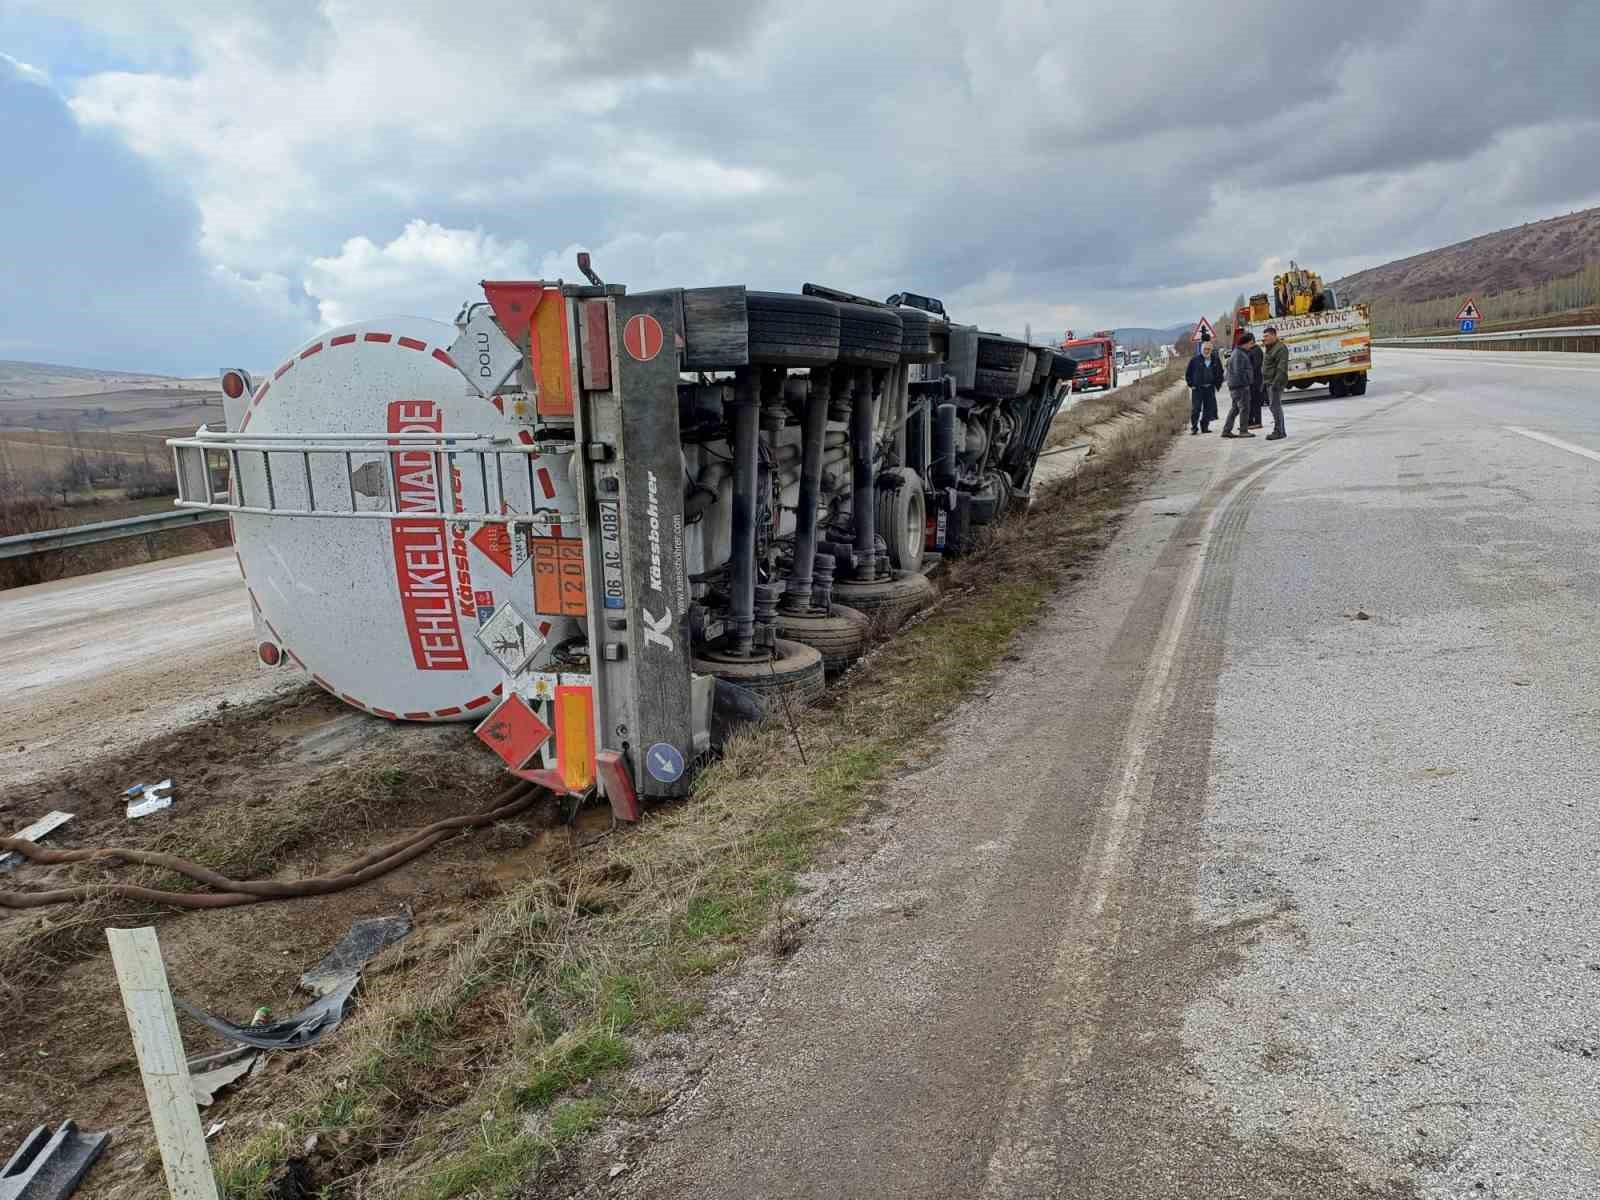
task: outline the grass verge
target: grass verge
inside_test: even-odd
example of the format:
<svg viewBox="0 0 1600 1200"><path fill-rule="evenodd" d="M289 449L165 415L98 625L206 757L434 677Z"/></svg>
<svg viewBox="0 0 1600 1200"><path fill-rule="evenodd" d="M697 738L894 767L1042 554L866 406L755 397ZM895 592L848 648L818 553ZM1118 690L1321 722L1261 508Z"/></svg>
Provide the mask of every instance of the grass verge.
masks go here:
<svg viewBox="0 0 1600 1200"><path fill-rule="evenodd" d="M822 706L796 715L794 728L773 722L740 735L699 779L691 802L652 812L638 829L604 841L556 880L532 880L492 903L444 963L423 961L406 976L379 976L360 1012L327 1048L305 1052L301 1069L280 1078L274 1110L218 1157L219 1176L230 1200L271 1200L281 1179L294 1176L310 1194L428 1200L526 1195L561 1167L564 1151L609 1118L639 1118L665 1108L666 1098L631 1084L623 1069L660 1033L685 1026L700 1011L711 974L747 955L788 952L796 937L785 906L817 852L860 812L873 790L994 665L1019 631L1038 617L1058 584L1105 545L1139 464L1158 455L1184 420L1185 400L1176 390L1155 402L1147 419L1112 440L1074 477L987 536L976 553L949 566L939 608L896 638L893 653L873 656Z"/></svg>

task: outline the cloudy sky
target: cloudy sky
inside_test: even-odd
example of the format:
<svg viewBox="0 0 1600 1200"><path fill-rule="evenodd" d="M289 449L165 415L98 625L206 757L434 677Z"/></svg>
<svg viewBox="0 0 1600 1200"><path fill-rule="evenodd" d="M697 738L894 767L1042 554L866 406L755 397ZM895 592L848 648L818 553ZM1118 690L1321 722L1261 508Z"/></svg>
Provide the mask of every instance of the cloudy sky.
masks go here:
<svg viewBox="0 0 1600 1200"><path fill-rule="evenodd" d="M480 277L574 276L573 251L590 248L603 275L635 289L737 282L788 290L810 279L874 296L905 288L943 296L956 317L1008 330L1183 322L1262 286L1290 255L1330 276L1486 231L1600 202L1600 4L1570 2L1222 3L1196 28L1192 4L1131 0L1114 4L704 0L387 0L0 0L0 142L6 219L0 226L0 357L202 375L224 361L264 366L327 325L403 311L449 319Z"/></svg>

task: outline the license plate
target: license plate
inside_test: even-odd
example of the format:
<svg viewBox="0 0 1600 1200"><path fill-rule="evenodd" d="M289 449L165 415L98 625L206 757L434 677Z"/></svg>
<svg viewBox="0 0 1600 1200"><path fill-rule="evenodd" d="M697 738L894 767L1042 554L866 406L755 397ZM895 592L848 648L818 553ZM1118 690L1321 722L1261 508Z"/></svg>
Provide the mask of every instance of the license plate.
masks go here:
<svg viewBox="0 0 1600 1200"><path fill-rule="evenodd" d="M618 501L602 499L599 503L599 521L600 525L603 593L603 606L608 609L624 609L624 584L620 510Z"/></svg>

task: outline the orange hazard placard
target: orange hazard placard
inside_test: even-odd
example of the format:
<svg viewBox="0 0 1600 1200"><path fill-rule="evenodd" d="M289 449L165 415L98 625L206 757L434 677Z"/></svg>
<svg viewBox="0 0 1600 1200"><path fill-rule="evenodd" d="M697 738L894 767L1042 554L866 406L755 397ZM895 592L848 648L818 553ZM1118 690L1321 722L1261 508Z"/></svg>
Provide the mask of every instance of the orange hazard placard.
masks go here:
<svg viewBox="0 0 1600 1200"><path fill-rule="evenodd" d="M540 615L581 617L587 614L583 542L579 539L555 538L535 538L532 542L532 550L536 610Z"/></svg>

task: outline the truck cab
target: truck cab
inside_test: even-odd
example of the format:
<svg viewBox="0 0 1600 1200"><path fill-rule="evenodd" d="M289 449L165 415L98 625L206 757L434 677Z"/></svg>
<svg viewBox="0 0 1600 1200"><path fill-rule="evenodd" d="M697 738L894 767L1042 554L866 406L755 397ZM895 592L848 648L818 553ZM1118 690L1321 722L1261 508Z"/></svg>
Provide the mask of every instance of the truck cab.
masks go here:
<svg viewBox="0 0 1600 1200"><path fill-rule="evenodd" d="M1066 338L1059 349L1077 363L1074 390L1081 391L1091 388L1109 390L1117 386L1119 373L1114 338L1110 331L1098 331L1087 338Z"/></svg>

